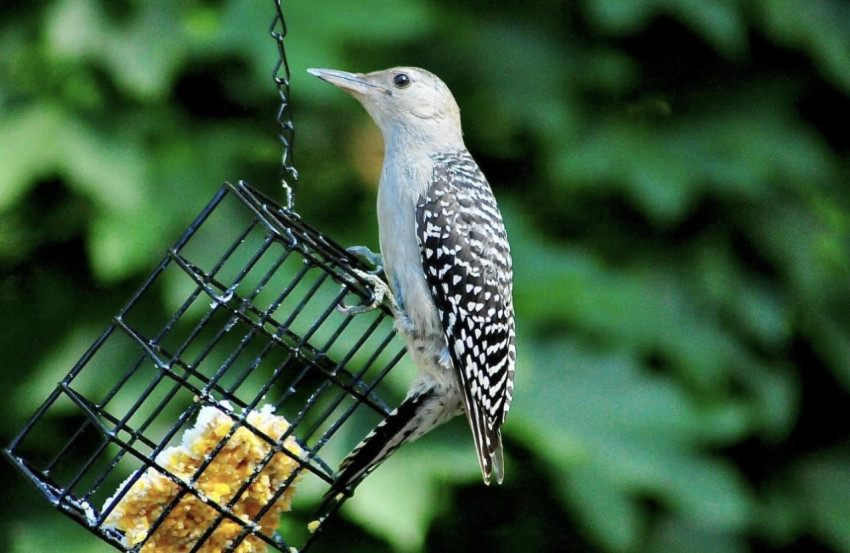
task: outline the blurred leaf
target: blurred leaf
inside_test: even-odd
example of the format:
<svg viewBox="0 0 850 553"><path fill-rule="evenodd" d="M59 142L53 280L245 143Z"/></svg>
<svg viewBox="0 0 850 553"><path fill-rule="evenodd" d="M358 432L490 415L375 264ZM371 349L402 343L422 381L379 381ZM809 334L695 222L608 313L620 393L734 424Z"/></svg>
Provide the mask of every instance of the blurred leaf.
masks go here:
<svg viewBox="0 0 850 553"><path fill-rule="evenodd" d="M586 463L568 470L559 480L561 494L571 503L597 541L610 551L628 551L638 549L644 525L648 517L648 513L629 497L613 482L603 474L599 473L595 463Z"/></svg>
<svg viewBox="0 0 850 553"><path fill-rule="evenodd" d="M34 551L85 551L89 553L112 553L115 549L86 531L80 526L69 519L54 512L49 518L33 521L29 524L18 525L12 529L10 553L30 553Z"/></svg>
<svg viewBox="0 0 850 553"><path fill-rule="evenodd" d="M607 32L622 33L633 33L646 26L651 18L664 14L674 16L680 19L719 50L729 53L737 53L743 50L746 37L743 15L738 2L727 0L713 0L701 2L696 10L691 2L680 0L651 0L640 2L622 2L615 0L596 0L591 2L585 2L586 9L594 22Z"/></svg>
<svg viewBox="0 0 850 553"><path fill-rule="evenodd" d="M660 553L674 551L686 551L690 553L709 553L719 551L726 553L744 553L750 550L748 544L736 534L719 531L696 524L691 521L685 521L675 518L665 518L653 531L647 551Z"/></svg>
<svg viewBox="0 0 850 553"><path fill-rule="evenodd" d="M287 48L291 56L293 73L303 77L303 71L308 67L326 67L359 72L374 71L379 67L353 66L349 56L352 44L359 43L382 44L388 46L403 40L411 40L426 33L434 23L429 5L412 0L403 0L388 4L374 0L361 0L355 4L300 3L295 2L286 6L286 18L291 31L288 38ZM309 89L323 90L320 94L331 96L333 91L319 83L315 78L312 83L304 85Z"/></svg>
<svg viewBox="0 0 850 553"><path fill-rule="evenodd" d="M814 531L825 541L833 545L837 551L850 552L850 527L847 523L850 518L850 456L845 449L835 449L818 454L802 461L795 471L795 482L801 503L800 508L805 517L811 520Z"/></svg>
<svg viewBox="0 0 850 553"><path fill-rule="evenodd" d="M0 133L0 145L8 157L6 169L0 178L0 205L10 205L19 199L36 180L54 173L64 174L78 191L92 199L103 210L132 211L145 195L145 182L141 177L142 165L135 156L126 154L134 148L130 143L117 144L103 138L57 106L46 104L17 112L7 118L4 126L5 132Z"/></svg>
<svg viewBox="0 0 850 553"><path fill-rule="evenodd" d="M850 36L847 32L847 22L850 17L850 5L839 0L820 0L803 3L792 0L762 0L754 4L759 8L761 20L769 34L781 43L804 51L812 58L816 66L838 86L846 92L850 90Z"/></svg>
<svg viewBox="0 0 850 553"><path fill-rule="evenodd" d="M628 119L615 118L590 129L575 148L565 150L554 159L553 171L559 178L559 184L565 188L610 186L625 192L643 213L662 224L670 224L683 218L686 211L692 208L697 197L709 189L716 194L753 198L766 194L776 181L792 183L797 179L811 180L823 172L831 163L820 139L795 120L786 117L780 101L785 95L778 94L769 102L763 97L748 96L746 100L733 101L704 116L677 116L670 126L650 127ZM753 102L748 106L743 105L744 101Z"/></svg>
<svg viewBox="0 0 850 553"><path fill-rule="evenodd" d="M749 524L753 508L752 499L740 476L730 464L702 452L717 431L707 429L723 420L705 416L701 409L668 379L642 374L629 357L624 355L598 355L563 342L552 346L537 345L532 352L535 373L522 395L517 395L515 408L527 430L548 441L569 439L578 443L581 453L572 457L565 466L564 450L557 447L540 451L553 466L561 466L565 498L587 521L596 538L614 550L633 550L641 536L639 520L646 515L640 499L647 496L664 505L680 516L704 526L726 532L740 531ZM740 423L734 420L726 421L739 428Z"/></svg>

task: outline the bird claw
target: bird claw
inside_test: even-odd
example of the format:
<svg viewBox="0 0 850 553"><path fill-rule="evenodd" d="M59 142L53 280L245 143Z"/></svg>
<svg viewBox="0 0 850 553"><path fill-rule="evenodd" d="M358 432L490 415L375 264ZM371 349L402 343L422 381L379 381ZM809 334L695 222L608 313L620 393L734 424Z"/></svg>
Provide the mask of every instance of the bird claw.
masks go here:
<svg viewBox="0 0 850 553"><path fill-rule="evenodd" d="M367 246L351 246L345 250L364 265L374 267L370 270L365 271L358 269L352 268L352 272L356 274L372 287L373 301L368 304L349 306L342 302L337 306L338 310L347 315L355 315L367 312L377 308L385 298L389 298L391 305L395 305L395 301L387 285L379 275L384 272L382 257L380 253L372 252Z"/></svg>
<svg viewBox="0 0 850 553"><path fill-rule="evenodd" d="M346 251L366 266L372 266L374 269L367 271L375 276L383 272L384 268L381 254L373 252L366 246L353 246L346 248Z"/></svg>
<svg viewBox="0 0 850 553"><path fill-rule="evenodd" d="M348 306L342 300L336 308L345 315L355 315L367 312L378 308L385 298L388 298L391 306L395 306L395 300L388 286L381 277L372 272L363 271L358 269L352 269L352 271L372 287L373 299L372 303L353 306Z"/></svg>

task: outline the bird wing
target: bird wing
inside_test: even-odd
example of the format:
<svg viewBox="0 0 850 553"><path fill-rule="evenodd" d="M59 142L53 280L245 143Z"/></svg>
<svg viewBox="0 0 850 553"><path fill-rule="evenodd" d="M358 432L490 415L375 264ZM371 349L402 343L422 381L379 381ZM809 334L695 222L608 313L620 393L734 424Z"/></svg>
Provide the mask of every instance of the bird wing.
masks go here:
<svg viewBox="0 0 850 553"><path fill-rule="evenodd" d="M438 309L451 357L464 394L464 403L473 434L485 482L489 482L491 472L495 472L498 482L502 480L502 452L500 428L509 409L513 388L515 357L515 331L512 298L512 263L505 228L489 184L469 153L464 150L434 157L435 165L430 185L417 204L416 227L425 277Z"/></svg>

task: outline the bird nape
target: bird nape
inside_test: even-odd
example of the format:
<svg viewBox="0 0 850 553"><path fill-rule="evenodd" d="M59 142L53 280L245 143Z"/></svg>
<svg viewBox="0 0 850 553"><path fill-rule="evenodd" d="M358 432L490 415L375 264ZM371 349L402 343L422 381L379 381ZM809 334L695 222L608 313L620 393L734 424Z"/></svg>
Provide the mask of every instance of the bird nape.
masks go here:
<svg viewBox="0 0 850 553"><path fill-rule="evenodd" d="M463 411L468 416L485 484L494 476L500 484L504 476L501 431L512 398L515 361L515 327L512 294L512 264L505 226L489 184L463 143L459 108L447 86L432 73L418 68L401 67L364 74L325 69L307 71L349 93L360 102L383 132L385 152L377 203L380 245L396 330L402 336L418 370L405 401L382 422L343 460L329 498L352 488L404 443L418 438ZM380 278L364 272L363 277L373 282Z"/></svg>

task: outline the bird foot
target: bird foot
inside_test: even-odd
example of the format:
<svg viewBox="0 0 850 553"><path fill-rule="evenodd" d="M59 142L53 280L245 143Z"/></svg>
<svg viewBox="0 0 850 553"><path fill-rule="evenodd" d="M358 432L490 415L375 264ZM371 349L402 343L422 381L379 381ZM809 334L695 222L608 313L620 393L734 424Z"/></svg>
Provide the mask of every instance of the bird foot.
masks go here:
<svg viewBox="0 0 850 553"><path fill-rule="evenodd" d="M382 258L381 254L373 252L366 246L351 246L346 249L346 251L365 265L374 267L368 272L376 275L379 274L384 270Z"/></svg>
<svg viewBox="0 0 850 553"><path fill-rule="evenodd" d="M352 269L352 271L367 283L372 288L373 296L372 303L353 306L347 306L342 300L336 308L341 312L347 315L355 315L367 312L378 308L382 302L386 299L393 313L400 311L393 295L388 286L381 277L372 272L363 271L358 269Z"/></svg>

